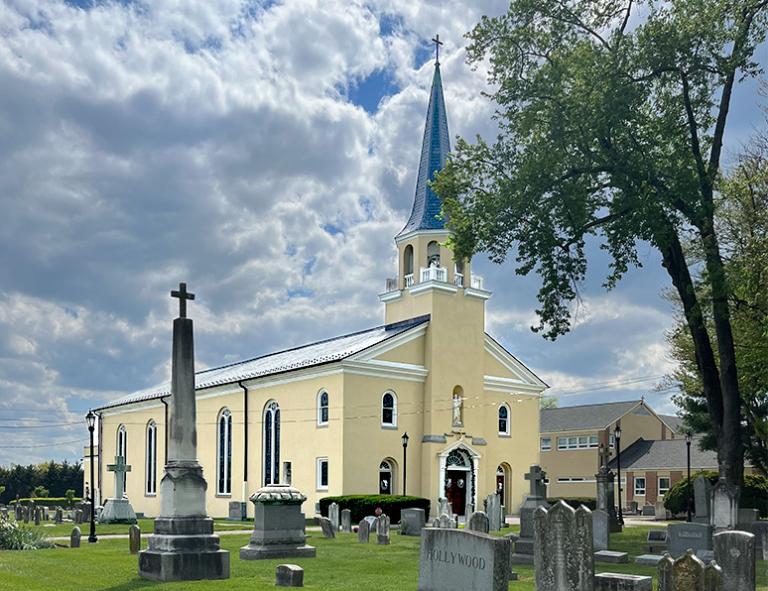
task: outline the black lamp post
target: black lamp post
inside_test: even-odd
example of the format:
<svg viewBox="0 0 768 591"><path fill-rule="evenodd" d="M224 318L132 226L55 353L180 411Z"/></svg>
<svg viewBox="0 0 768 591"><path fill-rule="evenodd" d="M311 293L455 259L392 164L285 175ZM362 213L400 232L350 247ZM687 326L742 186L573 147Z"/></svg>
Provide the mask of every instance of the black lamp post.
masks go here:
<svg viewBox="0 0 768 591"><path fill-rule="evenodd" d="M692 489L691 480L691 452L692 434L689 430L685 435L685 439L687 450L687 518L687 522L692 522L691 501L691 493Z"/></svg>
<svg viewBox="0 0 768 591"><path fill-rule="evenodd" d="M401 436L403 448L403 496L407 495L406 494L406 486L407 464L407 447L409 439L407 432Z"/></svg>
<svg viewBox="0 0 768 591"><path fill-rule="evenodd" d="M88 539L88 543L96 543L98 540L96 535L95 516L96 507L95 502L94 457L94 432L96 415L90 409L85 418L87 423L90 439L90 498L91 503L90 522L90 531Z"/></svg>
<svg viewBox="0 0 768 591"><path fill-rule="evenodd" d="M617 521L622 527L624 524L622 502L622 489L623 491L621 475L621 455L620 457L621 449L620 445L621 433L621 429L618 423L617 423L614 430L614 434L617 456L617 465L618 487L618 516Z"/></svg>

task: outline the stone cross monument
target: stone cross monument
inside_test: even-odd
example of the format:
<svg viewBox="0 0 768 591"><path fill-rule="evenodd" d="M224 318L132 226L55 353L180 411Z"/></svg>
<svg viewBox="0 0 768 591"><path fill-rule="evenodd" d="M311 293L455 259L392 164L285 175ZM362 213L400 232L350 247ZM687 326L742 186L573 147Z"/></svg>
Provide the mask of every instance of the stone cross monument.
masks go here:
<svg viewBox="0 0 768 591"><path fill-rule="evenodd" d="M206 515L206 483L197 456L196 410L193 329L192 320L186 317L186 300L194 300L194 294L187 292L186 283L181 283L178 291L172 291L171 296L180 299L180 316L173 321L173 338L170 417L168 428L168 459L160 486L160 514L154 523L154 534L148 538L148 549L139 553L139 575L152 580L163 581L213 579L227 579L230 575L230 553L220 548L219 536L213 534L213 520Z"/></svg>
<svg viewBox="0 0 768 591"><path fill-rule="evenodd" d="M115 473L115 489L114 498L108 498L99 517L99 523L122 523L135 524L137 520L135 513L130 503L124 493L126 473L131 471L131 466L125 463L125 456L115 456L115 463L107 465L107 470Z"/></svg>

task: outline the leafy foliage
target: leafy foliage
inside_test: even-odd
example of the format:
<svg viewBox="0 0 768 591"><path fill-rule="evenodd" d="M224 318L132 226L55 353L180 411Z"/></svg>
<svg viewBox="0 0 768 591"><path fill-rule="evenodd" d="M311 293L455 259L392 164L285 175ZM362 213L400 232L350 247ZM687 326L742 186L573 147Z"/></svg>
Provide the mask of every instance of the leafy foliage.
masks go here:
<svg viewBox="0 0 768 591"><path fill-rule="evenodd" d="M38 495L43 496L64 497L67 489L78 490L82 488L83 478L82 466L79 462L71 464L66 461L59 463L51 461L42 464L25 466L13 465L7 468L0 466L0 482L5 488L0 493L0 503L7 504L18 496L27 498L34 494L36 487L42 487L48 491L48 495Z"/></svg>
<svg viewBox="0 0 768 591"><path fill-rule="evenodd" d="M367 516L374 515L376 508L381 508L383 512L389 516L392 523L398 523L401 518L401 510L405 508L421 508L425 510L425 514L429 516L430 504L429 499L412 496L382 495L345 495L347 496L324 497L319 500L322 515L328 516L328 506L334 502L338 504L340 509L350 509L352 521L355 524Z"/></svg>
<svg viewBox="0 0 768 591"><path fill-rule="evenodd" d="M675 483L664 496L664 507L673 514L681 514L686 512L689 493L692 505L693 504L693 483L698 476L703 475L714 485L720 476L714 471L701 471L691 475L691 480L684 478ZM761 517L768 517L768 478L760 474L745 474L739 504L741 508L753 508L759 510ZM693 505L690 510L694 511Z"/></svg>
<svg viewBox="0 0 768 591"><path fill-rule="evenodd" d="M0 517L0 550L31 550L54 547L52 543L46 539L43 531Z"/></svg>

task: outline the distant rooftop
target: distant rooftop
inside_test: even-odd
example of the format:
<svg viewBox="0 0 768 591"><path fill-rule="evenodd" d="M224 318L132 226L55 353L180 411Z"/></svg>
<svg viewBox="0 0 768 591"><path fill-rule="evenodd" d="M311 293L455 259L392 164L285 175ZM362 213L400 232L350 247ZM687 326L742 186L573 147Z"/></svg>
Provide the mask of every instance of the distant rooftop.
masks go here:
<svg viewBox="0 0 768 591"><path fill-rule="evenodd" d="M429 321L429 314L401 322L385 325L324 340L224 366L198 371L195 375L196 390L232 383L248 379L257 378L338 361L385 341ZM123 405L159 398L170 395L170 382L136 392L113 401L94 410L102 410Z"/></svg>
<svg viewBox="0 0 768 591"><path fill-rule="evenodd" d="M625 449L621 449L621 470L679 469L687 469L687 454L685 438L670 440L650 440L639 439ZM716 452L699 450L699 440L693 439L691 446L691 470L696 471L702 469L717 469L718 465ZM609 461L609 468L616 469L616 459Z"/></svg>
<svg viewBox="0 0 768 591"><path fill-rule="evenodd" d="M602 429L606 428L627 413L642 404L642 400L625 401L593 404L547 409L542 409L540 416L540 431L546 433L573 430Z"/></svg>

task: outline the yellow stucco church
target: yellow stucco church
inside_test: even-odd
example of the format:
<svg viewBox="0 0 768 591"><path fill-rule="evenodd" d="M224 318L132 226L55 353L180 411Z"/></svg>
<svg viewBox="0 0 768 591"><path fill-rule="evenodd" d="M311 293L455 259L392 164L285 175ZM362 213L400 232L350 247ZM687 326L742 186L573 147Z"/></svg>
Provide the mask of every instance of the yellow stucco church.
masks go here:
<svg viewBox="0 0 768 591"><path fill-rule="evenodd" d="M498 491L508 512L516 513L529 487L524 478L529 466L539 462L539 398L546 385L484 330L485 304L491 294L473 273L469 262L456 261L445 244L449 234L439 216L440 202L427 183L444 166L450 145L439 63L436 63L428 110L412 216L396 238L399 272L379 297L385 307L384 325L221 367L196 373L199 460L208 483L207 504L211 516L227 516L230 501L247 502L250 494L266 484L289 481L307 496L304 513L314 515L315 502L324 496L347 494L407 494L430 498L434 512L440 496L452 501L454 513L464 514L468 503L480 508L486 495ZM97 409L99 428L97 501L113 495L113 475L105 469L115 456L122 455L132 467L124 489L135 510L151 517L159 513L158 483L164 463L170 387L166 385L131 394Z"/></svg>

